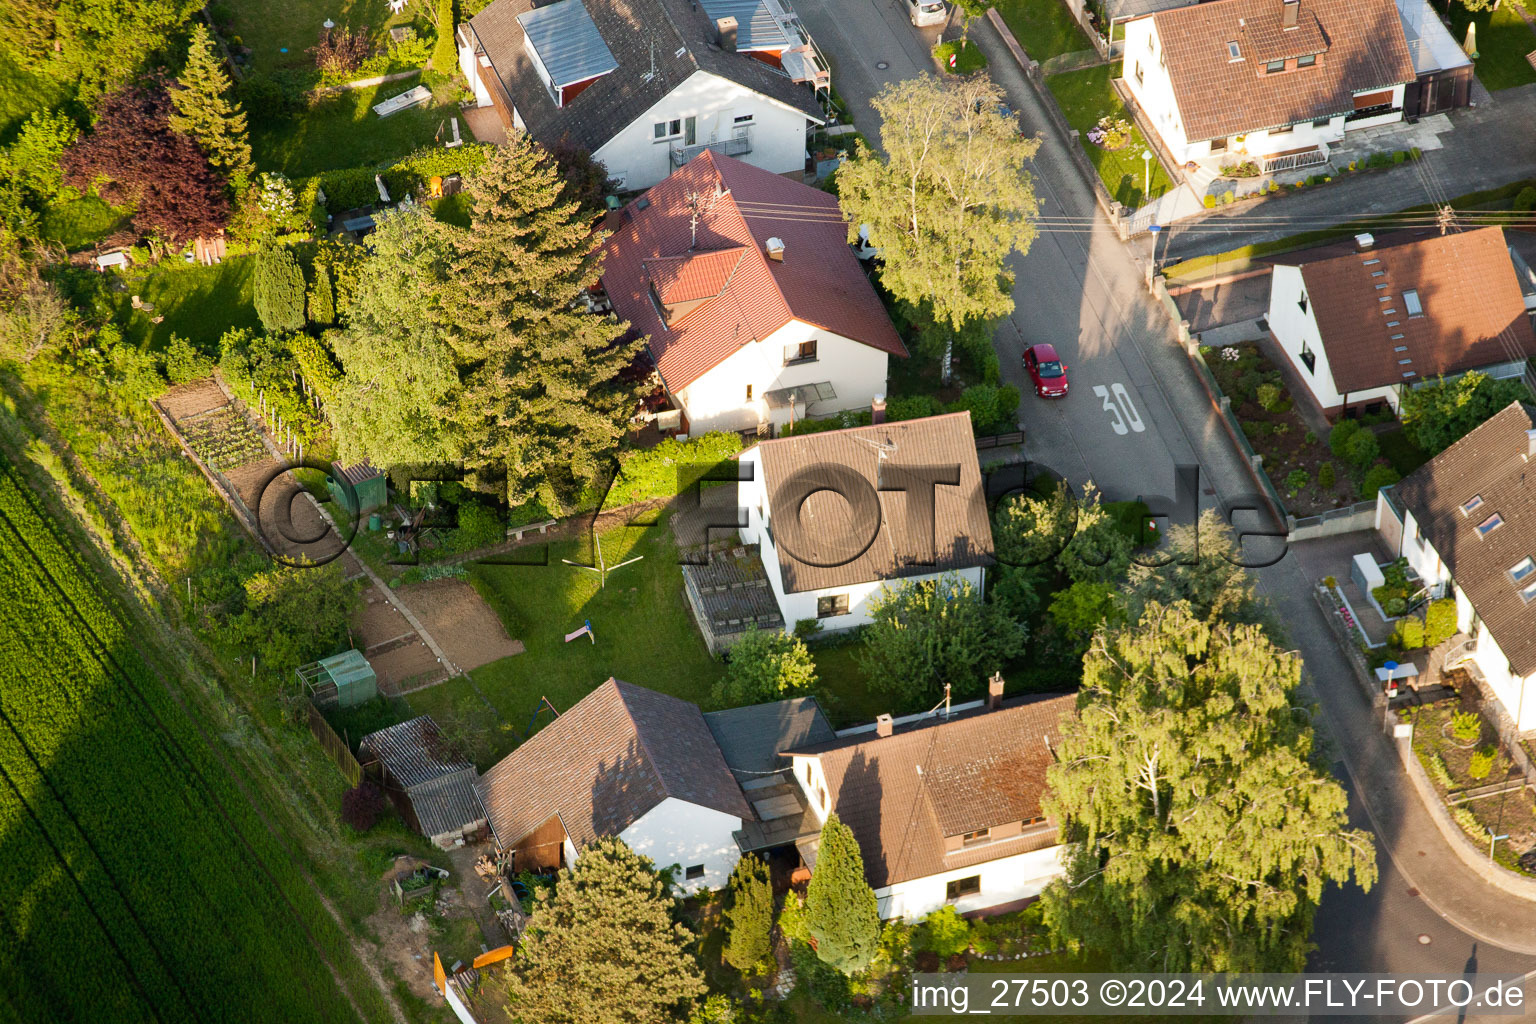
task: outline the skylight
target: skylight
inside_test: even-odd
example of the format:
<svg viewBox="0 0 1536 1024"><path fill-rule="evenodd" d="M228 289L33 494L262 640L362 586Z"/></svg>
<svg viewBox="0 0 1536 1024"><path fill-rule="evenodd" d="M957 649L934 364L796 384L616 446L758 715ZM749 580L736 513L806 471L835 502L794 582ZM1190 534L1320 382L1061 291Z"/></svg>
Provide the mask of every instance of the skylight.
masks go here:
<svg viewBox="0 0 1536 1024"><path fill-rule="evenodd" d="M1237 41L1229 41L1227 45L1229 52L1230 60L1234 61L1242 59L1240 49Z"/></svg>
<svg viewBox="0 0 1536 1024"><path fill-rule="evenodd" d="M1536 582L1534 582L1520 590L1520 595L1524 601L1528 604L1536 600Z"/></svg>
<svg viewBox="0 0 1536 1024"><path fill-rule="evenodd" d="M1464 515L1470 514L1483 504L1483 500L1480 495L1475 495L1461 506L1461 510Z"/></svg>
<svg viewBox="0 0 1536 1024"><path fill-rule="evenodd" d="M1503 525L1503 521L1500 514L1494 513L1477 526L1475 529L1480 538L1485 538L1499 527Z"/></svg>
<svg viewBox="0 0 1536 1024"><path fill-rule="evenodd" d="M1410 316L1418 316L1423 315L1423 310L1417 290L1408 290L1403 292L1403 299Z"/></svg>
<svg viewBox="0 0 1536 1024"><path fill-rule="evenodd" d="M1509 569L1509 574L1513 582L1519 584L1536 572L1536 562L1528 556Z"/></svg>

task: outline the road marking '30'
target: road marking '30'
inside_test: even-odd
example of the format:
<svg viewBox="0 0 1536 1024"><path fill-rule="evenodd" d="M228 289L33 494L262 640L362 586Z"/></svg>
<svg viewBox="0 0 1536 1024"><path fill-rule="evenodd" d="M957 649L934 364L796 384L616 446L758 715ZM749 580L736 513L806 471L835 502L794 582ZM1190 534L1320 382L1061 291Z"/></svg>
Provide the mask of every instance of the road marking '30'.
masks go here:
<svg viewBox="0 0 1536 1024"><path fill-rule="evenodd" d="M1145 426L1126 388L1122 383L1117 382L1107 388L1101 384L1093 387L1094 393L1103 400L1103 409L1109 412L1112 418L1112 427L1117 435L1126 435L1129 431L1141 432L1145 431Z"/></svg>

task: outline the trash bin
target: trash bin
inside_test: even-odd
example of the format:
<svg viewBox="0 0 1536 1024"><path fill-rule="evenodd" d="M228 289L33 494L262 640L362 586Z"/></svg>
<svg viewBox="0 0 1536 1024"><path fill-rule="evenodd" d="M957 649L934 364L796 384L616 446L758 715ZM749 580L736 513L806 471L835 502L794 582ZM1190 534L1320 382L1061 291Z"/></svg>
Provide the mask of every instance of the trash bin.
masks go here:
<svg viewBox="0 0 1536 1024"><path fill-rule="evenodd" d="M381 526L381 518L379 514L375 513L369 516L368 525L369 532L377 532Z"/></svg>

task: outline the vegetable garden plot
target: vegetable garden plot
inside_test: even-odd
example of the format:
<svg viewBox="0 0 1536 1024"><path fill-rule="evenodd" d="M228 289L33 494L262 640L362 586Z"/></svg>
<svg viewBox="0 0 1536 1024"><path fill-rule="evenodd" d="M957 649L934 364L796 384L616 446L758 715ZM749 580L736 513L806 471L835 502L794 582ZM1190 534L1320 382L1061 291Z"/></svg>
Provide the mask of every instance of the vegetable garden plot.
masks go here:
<svg viewBox="0 0 1536 1024"><path fill-rule="evenodd" d="M222 473L250 462L264 459L267 454L260 437L244 415L228 405L188 419L176 421L176 425L190 446L207 465Z"/></svg>

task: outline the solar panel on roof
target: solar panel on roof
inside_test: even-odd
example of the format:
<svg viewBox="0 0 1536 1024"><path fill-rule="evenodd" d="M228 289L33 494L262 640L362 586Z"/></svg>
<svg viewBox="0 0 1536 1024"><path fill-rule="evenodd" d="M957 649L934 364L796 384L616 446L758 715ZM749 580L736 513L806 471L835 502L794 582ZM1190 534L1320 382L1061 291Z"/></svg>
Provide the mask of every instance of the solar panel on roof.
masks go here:
<svg viewBox="0 0 1536 1024"><path fill-rule="evenodd" d="M554 85L559 88L607 74L619 66L581 0L562 0L556 3L519 14L517 19Z"/></svg>

